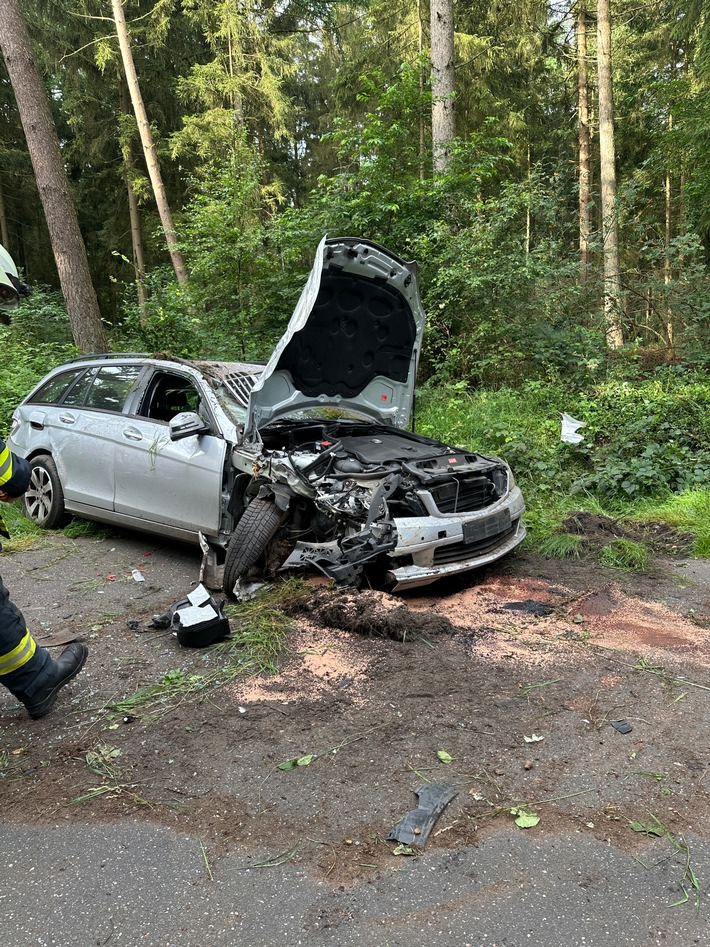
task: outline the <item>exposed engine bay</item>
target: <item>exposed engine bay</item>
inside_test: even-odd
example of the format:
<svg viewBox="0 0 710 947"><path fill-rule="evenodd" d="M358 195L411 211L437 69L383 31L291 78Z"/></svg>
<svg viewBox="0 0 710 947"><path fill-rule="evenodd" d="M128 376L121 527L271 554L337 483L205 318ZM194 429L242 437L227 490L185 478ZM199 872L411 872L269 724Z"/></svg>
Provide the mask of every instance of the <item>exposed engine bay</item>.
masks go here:
<svg viewBox="0 0 710 947"><path fill-rule="evenodd" d="M261 431L262 450L254 465L253 487L261 498L271 496L284 517L278 536L288 552L281 567L315 566L339 583L356 584L367 565L369 581L391 587L427 583L430 567L463 560L481 555L518 529L507 508L494 513L496 505L510 492L512 477L506 463L389 426L341 420L290 421L271 425ZM396 572L421 570L420 580Z"/></svg>

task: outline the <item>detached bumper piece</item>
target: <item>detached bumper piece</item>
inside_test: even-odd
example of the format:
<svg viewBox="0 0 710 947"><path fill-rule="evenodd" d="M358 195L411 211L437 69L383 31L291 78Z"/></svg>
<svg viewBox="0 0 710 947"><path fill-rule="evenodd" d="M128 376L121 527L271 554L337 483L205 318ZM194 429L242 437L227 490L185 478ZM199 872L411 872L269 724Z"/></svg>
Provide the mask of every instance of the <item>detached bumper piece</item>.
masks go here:
<svg viewBox="0 0 710 947"><path fill-rule="evenodd" d="M425 784L415 791L419 799L419 804L418 808L407 813L395 827L387 834L386 839L400 842L405 845L414 845L423 848L432 828L449 803L458 795L458 790L447 784Z"/></svg>
<svg viewBox="0 0 710 947"><path fill-rule="evenodd" d="M340 541L318 544L300 542L281 567L284 570L311 565L317 568L339 585L355 585L363 569L365 563L385 553L391 552L396 547L396 541L392 527L387 524L373 524L370 528Z"/></svg>

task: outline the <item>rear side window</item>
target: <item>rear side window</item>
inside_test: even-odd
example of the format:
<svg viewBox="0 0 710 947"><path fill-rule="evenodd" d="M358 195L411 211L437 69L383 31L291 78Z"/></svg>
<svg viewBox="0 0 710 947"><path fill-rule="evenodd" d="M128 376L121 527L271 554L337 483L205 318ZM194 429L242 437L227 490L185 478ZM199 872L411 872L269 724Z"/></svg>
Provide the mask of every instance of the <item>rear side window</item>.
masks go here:
<svg viewBox="0 0 710 947"><path fill-rule="evenodd" d="M98 372L98 367L90 370L73 385L63 397L62 405L75 406L83 405L87 392Z"/></svg>
<svg viewBox="0 0 710 947"><path fill-rule="evenodd" d="M59 402L64 394L71 385L85 370L84 368L79 368L59 374L48 381L30 398L28 403L39 404L55 404Z"/></svg>
<svg viewBox="0 0 710 947"><path fill-rule="evenodd" d="M140 366L130 365L123 365L119 366L107 366L100 369L96 374L83 406L121 413L127 397L141 370Z"/></svg>

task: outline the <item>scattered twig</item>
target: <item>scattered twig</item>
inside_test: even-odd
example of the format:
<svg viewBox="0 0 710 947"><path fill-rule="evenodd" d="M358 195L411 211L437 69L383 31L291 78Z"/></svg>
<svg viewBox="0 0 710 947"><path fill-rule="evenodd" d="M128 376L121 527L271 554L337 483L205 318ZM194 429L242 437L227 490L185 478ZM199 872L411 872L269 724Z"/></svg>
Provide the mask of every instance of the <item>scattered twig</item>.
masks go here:
<svg viewBox="0 0 710 947"><path fill-rule="evenodd" d="M299 840L289 849L274 857L273 859L261 862L256 862L246 866L241 866L236 870L244 870L279 867L295 857L301 844Z"/></svg>
<svg viewBox="0 0 710 947"><path fill-rule="evenodd" d="M202 854L210 881L214 882L214 878L209 862L207 852L202 839L200 839L200 845Z"/></svg>

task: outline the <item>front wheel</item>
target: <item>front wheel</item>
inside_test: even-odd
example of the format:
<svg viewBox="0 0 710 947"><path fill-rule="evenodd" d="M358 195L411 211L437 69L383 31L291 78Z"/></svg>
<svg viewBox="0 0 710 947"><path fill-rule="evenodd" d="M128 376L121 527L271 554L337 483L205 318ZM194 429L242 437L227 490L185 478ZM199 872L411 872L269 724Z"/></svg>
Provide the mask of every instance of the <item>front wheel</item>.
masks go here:
<svg viewBox="0 0 710 947"><path fill-rule="evenodd" d="M284 519L286 514L279 510L272 498L255 498L249 505L237 523L231 537L226 553L224 575L224 588L226 593L232 597L237 581L248 574L265 552Z"/></svg>
<svg viewBox="0 0 710 947"><path fill-rule="evenodd" d="M45 529L59 528L67 523L69 518L64 505L64 494L56 467L52 458L48 455L39 455L30 461L31 474L29 486L23 498L23 506L25 514L39 526Z"/></svg>

